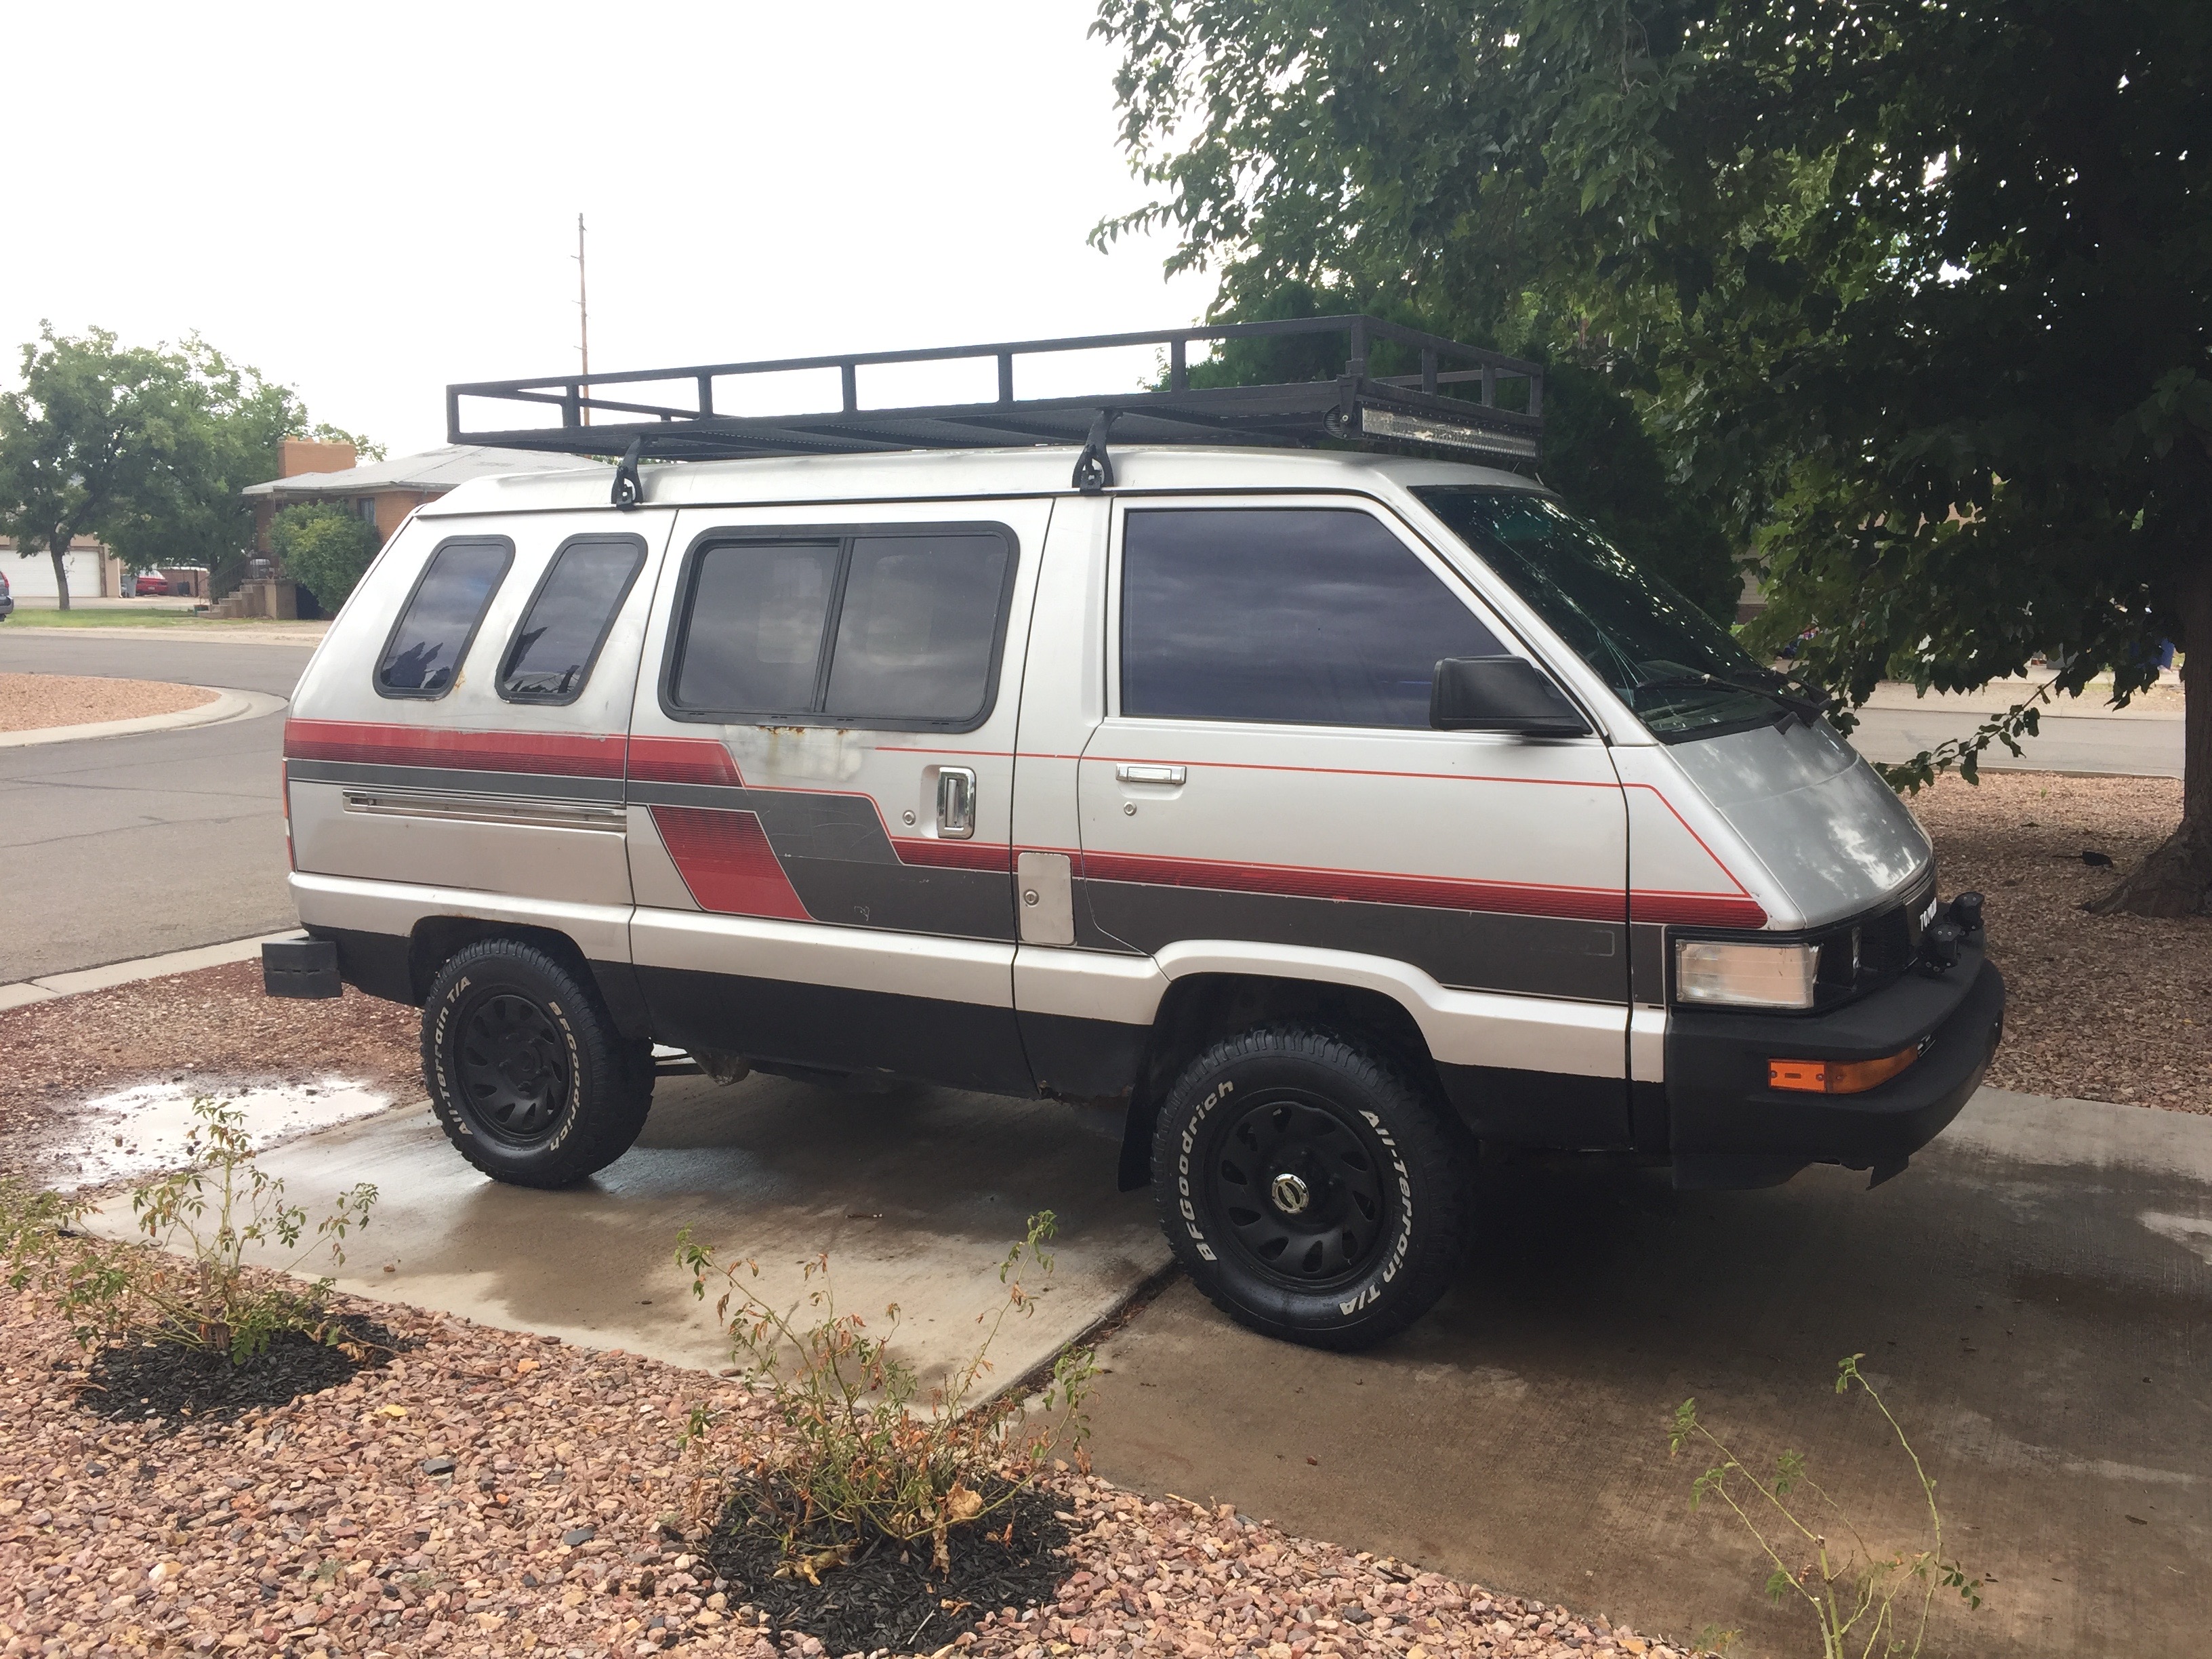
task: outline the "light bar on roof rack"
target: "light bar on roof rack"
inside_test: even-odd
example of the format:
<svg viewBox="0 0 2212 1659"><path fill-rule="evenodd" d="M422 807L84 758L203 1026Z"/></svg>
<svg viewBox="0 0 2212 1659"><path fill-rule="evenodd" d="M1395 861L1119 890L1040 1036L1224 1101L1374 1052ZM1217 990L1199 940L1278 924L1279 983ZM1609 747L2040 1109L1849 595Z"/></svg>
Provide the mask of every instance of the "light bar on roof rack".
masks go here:
<svg viewBox="0 0 2212 1659"><path fill-rule="evenodd" d="M1008 343L454 385L447 389L450 442L611 457L680 459L1057 445L1085 447L1079 488L1109 488L1112 468L1095 465L1108 432L1115 445L1366 446L1517 464L1534 461L1541 453L1542 367L1366 316L1347 315ZM1191 344L1334 335L1344 342L1343 370L1332 376L1268 385L1193 386L1188 355ZM1076 397L1017 398L1018 369L1056 353L1152 347L1164 359L1164 386ZM860 401L861 371L889 365L965 361L994 359L998 397L986 403L866 408ZM717 383L757 376L836 369L840 407L777 415L735 416L717 410ZM557 409L558 425L486 428L464 422L464 400L540 413ZM1375 374L1370 358L1382 351L1411 372ZM1500 404L1500 388L1525 387L1518 409ZM690 389L684 403L665 402L670 385Z"/></svg>
<svg viewBox="0 0 2212 1659"><path fill-rule="evenodd" d="M1537 434L1501 432L1464 423L1364 404L1360 407L1360 429L1367 435L1415 444L1464 451L1478 454L1534 460L1539 456Z"/></svg>

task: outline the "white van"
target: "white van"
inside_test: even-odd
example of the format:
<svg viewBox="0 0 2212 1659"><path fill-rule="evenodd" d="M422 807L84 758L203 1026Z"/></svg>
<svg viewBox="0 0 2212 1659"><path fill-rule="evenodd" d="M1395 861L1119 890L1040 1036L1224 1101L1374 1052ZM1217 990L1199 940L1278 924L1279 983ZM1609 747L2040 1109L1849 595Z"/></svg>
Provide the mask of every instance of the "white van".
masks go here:
<svg viewBox="0 0 2212 1659"><path fill-rule="evenodd" d="M298 913L347 984L423 1008L426 1075L459 1152L495 1179L551 1188L588 1177L630 1146L648 1111L659 1042L720 1075L875 1073L1008 1096L1126 1100L1123 1186L1150 1182L1180 1260L1219 1307L1266 1333L1334 1347L1373 1342L1429 1307L1462 1258L1478 1146L1617 1153L1669 1164L1680 1186L1767 1186L1819 1161L1893 1176L1976 1088L2000 1035L2003 983L1983 955L1978 896L1940 903L1929 842L1892 793L1804 700L1519 471L1433 455L1534 459L1540 371L1364 319L1151 335L1171 360L1161 389L1093 399L1015 399L1017 360L1097 340L998 347L1000 401L916 410L861 410L856 375L890 355L453 389L454 441L627 455L622 467L473 482L415 513L349 600L299 686L286 732L286 797ZM1190 388L1188 341L1270 330L1351 334L1346 374L1292 387ZM843 409L806 418L715 415L718 381L811 368L841 374ZM464 398L556 406L561 426L470 432ZM697 388L681 407L640 401L646 380ZM1421 373L1370 374L1382 340Z"/></svg>

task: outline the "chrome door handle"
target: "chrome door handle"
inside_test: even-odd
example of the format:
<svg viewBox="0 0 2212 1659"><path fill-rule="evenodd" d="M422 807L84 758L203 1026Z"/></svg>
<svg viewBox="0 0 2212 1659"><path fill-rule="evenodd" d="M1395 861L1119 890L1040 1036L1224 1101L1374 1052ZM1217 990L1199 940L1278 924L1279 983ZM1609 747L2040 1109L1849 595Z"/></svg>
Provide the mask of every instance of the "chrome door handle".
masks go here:
<svg viewBox="0 0 2212 1659"><path fill-rule="evenodd" d="M976 778L974 769L964 768L942 768L939 773L937 797L937 831L941 839L970 839L975 832Z"/></svg>
<svg viewBox="0 0 2212 1659"><path fill-rule="evenodd" d="M1127 783L1180 786L1185 784L1187 773L1185 766L1127 763L1117 763L1115 775L1118 781Z"/></svg>

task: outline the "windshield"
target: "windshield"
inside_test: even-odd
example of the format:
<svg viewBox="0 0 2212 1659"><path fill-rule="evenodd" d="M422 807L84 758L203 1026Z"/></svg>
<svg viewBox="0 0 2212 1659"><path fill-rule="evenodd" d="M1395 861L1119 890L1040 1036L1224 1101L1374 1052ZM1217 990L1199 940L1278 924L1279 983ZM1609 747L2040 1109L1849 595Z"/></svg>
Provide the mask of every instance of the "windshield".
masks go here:
<svg viewBox="0 0 2212 1659"><path fill-rule="evenodd" d="M1763 689L1783 682L1745 652L1730 635L1671 586L1639 570L1595 529L1550 500L1530 493L1458 487L1424 487L1413 493L1561 636L1658 738L1675 741L1775 720L1779 706Z"/></svg>

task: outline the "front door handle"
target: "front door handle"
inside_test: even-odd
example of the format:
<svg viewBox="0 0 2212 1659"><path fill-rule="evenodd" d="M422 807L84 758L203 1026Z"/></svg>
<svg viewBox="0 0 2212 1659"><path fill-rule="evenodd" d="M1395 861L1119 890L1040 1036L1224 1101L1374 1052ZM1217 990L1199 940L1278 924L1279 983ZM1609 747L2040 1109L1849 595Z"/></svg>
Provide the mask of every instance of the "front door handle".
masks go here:
<svg viewBox="0 0 2212 1659"><path fill-rule="evenodd" d="M939 769L937 794L937 830L939 837L949 839L970 839L975 832L976 775L971 768L944 768Z"/></svg>
<svg viewBox="0 0 2212 1659"><path fill-rule="evenodd" d="M1123 763L1116 765L1116 781L1127 783L1182 786L1186 782L1186 767L1180 765L1165 765Z"/></svg>

